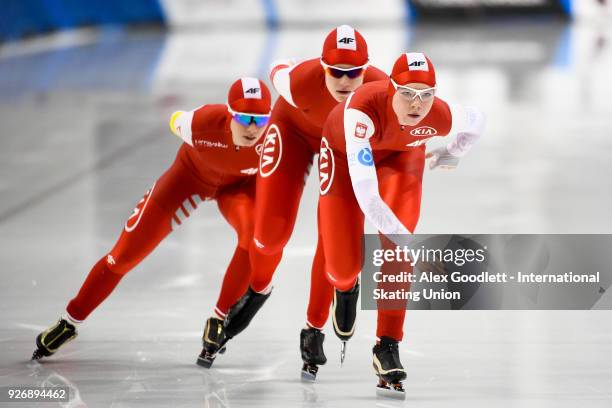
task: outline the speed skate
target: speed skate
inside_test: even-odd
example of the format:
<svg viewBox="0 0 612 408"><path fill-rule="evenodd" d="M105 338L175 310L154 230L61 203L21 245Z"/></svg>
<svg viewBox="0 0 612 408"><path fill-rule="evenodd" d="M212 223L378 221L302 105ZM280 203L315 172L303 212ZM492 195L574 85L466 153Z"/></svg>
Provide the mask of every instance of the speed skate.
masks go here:
<svg viewBox="0 0 612 408"><path fill-rule="evenodd" d="M405 399L405 391L401 382L401 381L396 380L389 382L385 381L382 376L379 376L379 382L376 388L376 392L377 396L388 398Z"/></svg>
<svg viewBox="0 0 612 408"><path fill-rule="evenodd" d="M405 399L405 391L401 382L406 378L406 373L400 361L399 356L398 342L394 339L383 336L373 349L373 367L379 379L376 391L378 396L395 398L400 399Z"/></svg>
<svg viewBox="0 0 612 408"><path fill-rule="evenodd" d="M224 328L224 322L216 317L212 317L207 320L202 338L203 348L196 362L199 365L206 368L210 368L218 354L223 354L226 350L226 344L230 338L226 336Z"/></svg>
<svg viewBox="0 0 612 408"><path fill-rule="evenodd" d="M307 382L311 382L315 381L319 366L325 364L327 360L323 348L323 343L325 336L320 329L313 328L303 328L300 334L300 349L303 362L301 373L301 379Z"/></svg>

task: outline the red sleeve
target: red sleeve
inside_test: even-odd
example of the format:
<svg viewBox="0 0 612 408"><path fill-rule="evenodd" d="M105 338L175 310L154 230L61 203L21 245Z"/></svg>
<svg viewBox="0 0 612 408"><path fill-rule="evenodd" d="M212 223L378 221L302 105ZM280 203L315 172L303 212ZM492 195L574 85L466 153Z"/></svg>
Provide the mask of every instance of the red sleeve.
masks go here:
<svg viewBox="0 0 612 408"><path fill-rule="evenodd" d="M452 116L449 105L444 101L442 99L436 98L433 105L432 109L433 113L432 117L433 125L439 132L437 136L447 136L452 128Z"/></svg>
<svg viewBox="0 0 612 408"><path fill-rule="evenodd" d="M213 134L214 135L224 131L229 116L226 105L220 104L212 104L208 105L205 105L193 111L193 116L191 125L192 135L192 139L194 146L198 146L198 141L209 140Z"/></svg>
<svg viewBox="0 0 612 408"><path fill-rule="evenodd" d="M195 135L202 132L206 129L206 124L208 116L208 112L207 105L203 106L198 108L193 111L193 116L191 125L192 135L196 136Z"/></svg>
<svg viewBox="0 0 612 408"><path fill-rule="evenodd" d="M376 130L372 137L376 137L381 127L381 113L385 112L386 104L386 97L387 81L385 80L365 84L358 88L352 96L348 108L352 108L360 111L364 113L372 120Z"/></svg>

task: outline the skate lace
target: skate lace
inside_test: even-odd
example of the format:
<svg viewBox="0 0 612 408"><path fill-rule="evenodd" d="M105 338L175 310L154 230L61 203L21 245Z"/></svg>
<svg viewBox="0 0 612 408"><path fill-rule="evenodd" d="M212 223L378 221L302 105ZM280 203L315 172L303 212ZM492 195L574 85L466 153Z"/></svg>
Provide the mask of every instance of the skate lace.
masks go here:
<svg viewBox="0 0 612 408"><path fill-rule="evenodd" d="M386 347L388 352L392 353L393 354L398 354L399 352L398 344L396 343L388 343Z"/></svg>
<svg viewBox="0 0 612 408"><path fill-rule="evenodd" d="M399 357L399 350L398 343L391 342L386 344L382 345L381 346L382 351L389 354L392 360L398 365L400 364Z"/></svg>

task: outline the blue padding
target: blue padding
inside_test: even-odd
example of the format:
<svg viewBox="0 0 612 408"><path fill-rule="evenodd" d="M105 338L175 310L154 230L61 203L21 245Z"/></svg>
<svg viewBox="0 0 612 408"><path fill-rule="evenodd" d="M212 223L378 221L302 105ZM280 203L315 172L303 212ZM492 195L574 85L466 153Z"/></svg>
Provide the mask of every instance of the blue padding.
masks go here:
<svg viewBox="0 0 612 408"><path fill-rule="evenodd" d="M555 53L554 58L553 64L557 67L565 68L570 67L572 60L572 41L573 39L571 26L567 25L564 29L560 36L558 45Z"/></svg>
<svg viewBox="0 0 612 408"><path fill-rule="evenodd" d="M76 95L80 92L87 96L90 92L112 91L117 92L130 91L149 92L166 39L164 32L147 33L147 35L131 36L123 30L101 30L98 41L85 45L51 50L7 58L0 65L0 103L13 103L17 98L37 96L43 96L52 92L69 92Z"/></svg>
<svg viewBox="0 0 612 408"><path fill-rule="evenodd" d="M278 26L279 22L279 18L276 4L274 0L262 0L263 6L265 12L266 24L269 28L274 28Z"/></svg>
<svg viewBox="0 0 612 408"><path fill-rule="evenodd" d="M417 20L418 16L418 12L417 11L412 5L410 0L404 0L405 8L405 22L409 24Z"/></svg>
<svg viewBox="0 0 612 408"><path fill-rule="evenodd" d="M573 11L572 4L572 0L559 0L560 5L568 16L572 16Z"/></svg>
<svg viewBox="0 0 612 408"><path fill-rule="evenodd" d="M3 0L0 15L0 40L10 40L30 35L38 34L54 30L71 28L86 25L124 24L149 22L158 23L165 23L165 18L159 0L89 0L85 1L79 0Z"/></svg>

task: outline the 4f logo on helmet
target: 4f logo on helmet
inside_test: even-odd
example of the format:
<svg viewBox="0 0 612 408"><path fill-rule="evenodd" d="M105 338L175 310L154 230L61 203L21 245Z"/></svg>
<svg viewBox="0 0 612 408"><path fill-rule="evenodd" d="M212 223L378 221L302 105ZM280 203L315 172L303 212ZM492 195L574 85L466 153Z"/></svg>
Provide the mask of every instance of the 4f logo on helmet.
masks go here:
<svg viewBox="0 0 612 408"><path fill-rule="evenodd" d="M132 214L130 216L126 222L125 227L124 226L126 232L130 232L134 230L137 226L145 210L149 200L153 192L155 186L155 182L152 187L148 190L133 210Z"/></svg>
<svg viewBox="0 0 612 408"><path fill-rule="evenodd" d="M422 137L429 137L437 135L437 130L434 128L427 126L422 126L411 130L410 134L413 136Z"/></svg>
<svg viewBox="0 0 612 408"><path fill-rule="evenodd" d="M368 128L367 125L359 122L356 123L355 131L354 135L358 138L363 139L366 137L366 133Z"/></svg>
<svg viewBox="0 0 612 408"><path fill-rule="evenodd" d="M269 125L269 127L264 139L263 146L260 157L260 161L259 172L262 177L267 177L275 171L281 161L282 153L282 141L280 131L276 124Z"/></svg>
<svg viewBox="0 0 612 408"><path fill-rule="evenodd" d="M405 55L407 60L406 60L408 67L408 71L429 71L428 61L423 53L406 53Z"/></svg>
<svg viewBox="0 0 612 408"><path fill-rule="evenodd" d="M343 44L348 45L354 42L356 40L353 38L348 37L345 37L338 39L338 43L342 43Z"/></svg>
<svg viewBox="0 0 612 408"><path fill-rule="evenodd" d="M338 49L356 50L357 46L356 38L356 34L355 30L351 27L347 25L342 25L336 28L336 45Z"/></svg>
<svg viewBox="0 0 612 408"><path fill-rule="evenodd" d="M332 184L334 175L335 165L333 152L328 143L327 139L324 137L322 137L321 141L319 157L319 186L321 195L325 195L329 190Z"/></svg>
<svg viewBox="0 0 612 408"><path fill-rule="evenodd" d="M244 98L251 99L262 99L262 94L261 85L258 79L254 78L241 78L242 89Z"/></svg>

